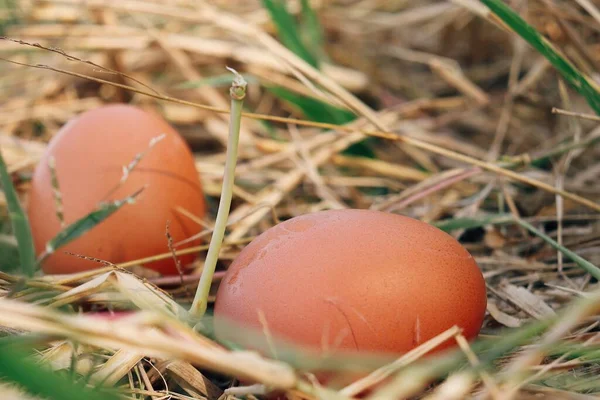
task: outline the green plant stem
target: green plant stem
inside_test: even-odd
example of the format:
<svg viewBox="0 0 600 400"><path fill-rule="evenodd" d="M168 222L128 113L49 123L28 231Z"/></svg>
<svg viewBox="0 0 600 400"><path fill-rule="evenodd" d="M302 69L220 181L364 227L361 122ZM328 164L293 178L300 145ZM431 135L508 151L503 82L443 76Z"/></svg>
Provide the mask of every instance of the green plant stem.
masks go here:
<svg viewBox="0 0 600 400"><path fill-rule="evenodd" d="M225 232L231 204L237 158L242 108L247 84L243 77L236 72L232 70L236 76L230 89L231 103L229 134L225 167L222 191L215 224L204 266L197 290L190 311L190 317L197 320L203 316L207 308L208 296Z"/></svg>
<svg viewBox="0 0 600 400"><path fill-rule="evenodd" d="M35 252L31 230L28 218L20 204L16 191L4 160L0 152L0 179L5 195L9 212L14 235L17 239L21 269L25 275L32 277L36 271L37 267Z"/></svg>
<svg viewBox="0 0 600 400"><path fill-rule="evenodd" d="M572 251L561 245L554 240L537 229L532 225L525 221L521 219L516 219L517 223L539 237L555 249L559 251L569 258L579 266L585 270L591 275L600 281L600 268L599 268L590 262L581 257Z"/></svg>
<svg viewBox="0 0 600 400"><path fill-rule="evenodd" d="M560 156L572 150L579 149L584 149L600 143L600 137L589 137L584 140L576 142L571 142L552 149L534 153L530 156L526 154L510 158L505 162L497 163L501 168L512 169L523 166L529 166L550 158Z"/></svg>

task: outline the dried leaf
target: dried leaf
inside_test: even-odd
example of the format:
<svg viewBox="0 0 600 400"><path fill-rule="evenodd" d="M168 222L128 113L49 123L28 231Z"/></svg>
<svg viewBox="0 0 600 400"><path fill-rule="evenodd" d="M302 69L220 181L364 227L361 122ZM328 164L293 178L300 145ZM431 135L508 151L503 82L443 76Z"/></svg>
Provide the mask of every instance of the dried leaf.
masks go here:
<svg viewBox="0 0 600 400"><path fill-rule="evenodd" d="M186 391L191 390L196 393L206 397L211 400L220 398L223 393L223 391L215 385L189 363L179 361L175 361L170 363L166 366L167 370L173 373L175 379Z"/></svg>
<svg viewBox="0 0 600 400"><path fill-rule="evenodd" d="M501 284L501 289L510 301L531 316L538 319L544 319L545 317L554 316L555 314L554 310L540 298L525 288L516 286L508 283Z"/></svg>
<svg viewBox="0 0 600 400"><path fill-rule="evenodd" d="M496 321L505 326L513 328L517 328L522 325L522 321L515 317L509 315L501 311L493 300L488 300L487 309L490 314Z"/></svg>

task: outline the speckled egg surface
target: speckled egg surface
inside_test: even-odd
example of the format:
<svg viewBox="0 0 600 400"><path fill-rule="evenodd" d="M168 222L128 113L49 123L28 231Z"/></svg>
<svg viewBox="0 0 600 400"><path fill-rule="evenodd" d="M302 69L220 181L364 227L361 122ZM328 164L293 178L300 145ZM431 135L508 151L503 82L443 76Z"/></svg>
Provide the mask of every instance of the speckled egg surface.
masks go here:
<svg viewBox="0 0 600 400"><path fill-rule="evenodd" d="M368 210L335 210L314 213L292 218L266 231L251 242L231 265L218 290L215 307L216 334L222 338L253 346L244 342L244 332L227 328L229 321L260 330L266 326L273 336L318 351L335 350L383 353L404 353L455 325L462 327L468 340L476 337L480 331L487 304L485 281L473 257L450 235L430 225L408 217ZM442 348L453 346L453 341L447 341ZM262 323L260 313L265 317Z"/></svg>
<svg viewBox="0 0 600 400"><path fill-rule="evenodd" d="M116 104L101 107L84 113L70 121L54 136L34 173L29 194L28 212L37 253L41 253L48 242L62 229L57 215L48 160L53 156L63 204L65 224L71 224L96 209L101 202L122 199L145 187L134 204L128 204L82 236L50 256L42 265L45 272L51 274L70 273L97 268L100 264L74 257L64 252L70 252L117 263L125 262L169 252L166 231L167 221L174 242L185 239L200 231L201 227L175 209L180 207L201 218L205 213L205 200L193 156L183 138L165 121L157 115L129 105ZM165 274L177 274L175 262L170 258L145 265ZM140 152L145 154L122 185L118 186L123 174L123 168L129 165ZM150 141L163 134L164 138L149 150ZM180 258L184 264L193 260L193 255Z"/></svg>

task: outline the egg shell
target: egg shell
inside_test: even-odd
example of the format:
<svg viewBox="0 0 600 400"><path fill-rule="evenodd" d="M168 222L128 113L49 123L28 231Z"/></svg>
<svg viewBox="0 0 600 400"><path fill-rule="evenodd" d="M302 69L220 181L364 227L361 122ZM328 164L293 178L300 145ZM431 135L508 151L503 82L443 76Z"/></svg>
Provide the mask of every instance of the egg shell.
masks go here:
<svg viewBox="0 0 600 400"><path fill-rule="evenodd" d="M27 208L37 253L41 254L48 242L62 229L57 215L48 160L54 156L63 205L65 223L70 224L96 209L100 202L122 199L145 187L134 204L128 204L80 237L51 255L41 266L48 274L63 274L98 268L101 264L67 255L66 251L116 263L120 263L169 252L166 235L166 225L169 220L169 231L175 243L199 232L202 228L175 209L180 207L199 217L204 216L206 207L201 184L192 153L183 139L169 124L157 115L129 105L113 104L88 111L68 122L51 140L33 175ZM178 269L171 258L145 265L164 274L176 274ZM138 153L146 153L124 183L113 192L123 175L123 168L130 164ZM163 134L164 138L149 150L150 140ZM193 261L194 255L179 257L184 265ZM196 240L183 248L201 243Z"/></svg>
<svg viewBox="0 0 600 400"><path fill-rule="evenodd" d="M386 355L404 353L455 325L461 327L466 338L470 340L478 335L485 315L487 301L485 281L477 264L467 250L451 236L433 226L408 217L376 211L351 209L324 211L292 218L269 229L252 241L231 264L217 292L215 307L215 329L218 337L258 349L268 348L263 343L251 342L243 329L230 329L232 323L260 331L265 329L258 313L263 314L267 329L274 338L314 351L366 352ZM438 350L454 346L454 341L447 341Z"/></svg>

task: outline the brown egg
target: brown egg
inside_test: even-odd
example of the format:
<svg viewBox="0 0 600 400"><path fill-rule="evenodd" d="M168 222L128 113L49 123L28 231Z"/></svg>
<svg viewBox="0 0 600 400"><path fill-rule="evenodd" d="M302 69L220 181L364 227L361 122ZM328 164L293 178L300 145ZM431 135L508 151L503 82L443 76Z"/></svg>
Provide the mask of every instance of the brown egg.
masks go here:
<svg viewBox="0 0 600 400"><path fill-rule="evenodd" d="M265 327L259 316L262 312L266 327L273 337L319 352L325 351L366 352L390 355L404 353L455 325L462 327L467 340L476 337L480 330L486 309L486 286L481 272L472 256L450 235L430 225L408 217L368 210L339 210L319 212L296 217L274 226L251 242L231 265L217 292L215 308L215 327L218 337L255 348L265 349L264 345L249 340L243 330L230 329L232 323L262 331ZM453 341L447 341L442 348L453 346Z"/></svg>
<svg viewBox="0 0 600 400"><path fill-rule="evenodd" d="M175 243L199 232L202 228L175 209L180 207L201 218L205 213L205 201L192 154L182 137L166 122L158 116L129 105L108 105L85 113L67 123L51 141L33 176L28 205L28 211L37 252L41 253L48 242L62 229L56 211L48 159L54 157L63 204L65 224L70 224L96 209L100 202L125 198L145 186L134 204L128 204L83 235L49 257L41 266L48 274L69 273L96 268L100 264L66 255L66 251L116 263L120 263L168 252L166 225L169 220L169 231ZM177 274L175 262L171 258L145 265L164 274ZM131 163L137 154L147 152L125 182L115 190L123 174L123 168ZM150 140L163 134L164 138L148 151ZM194 255L180 257L183 264L192 262ZM198 241L189 244L198 245Z"/></svg>

